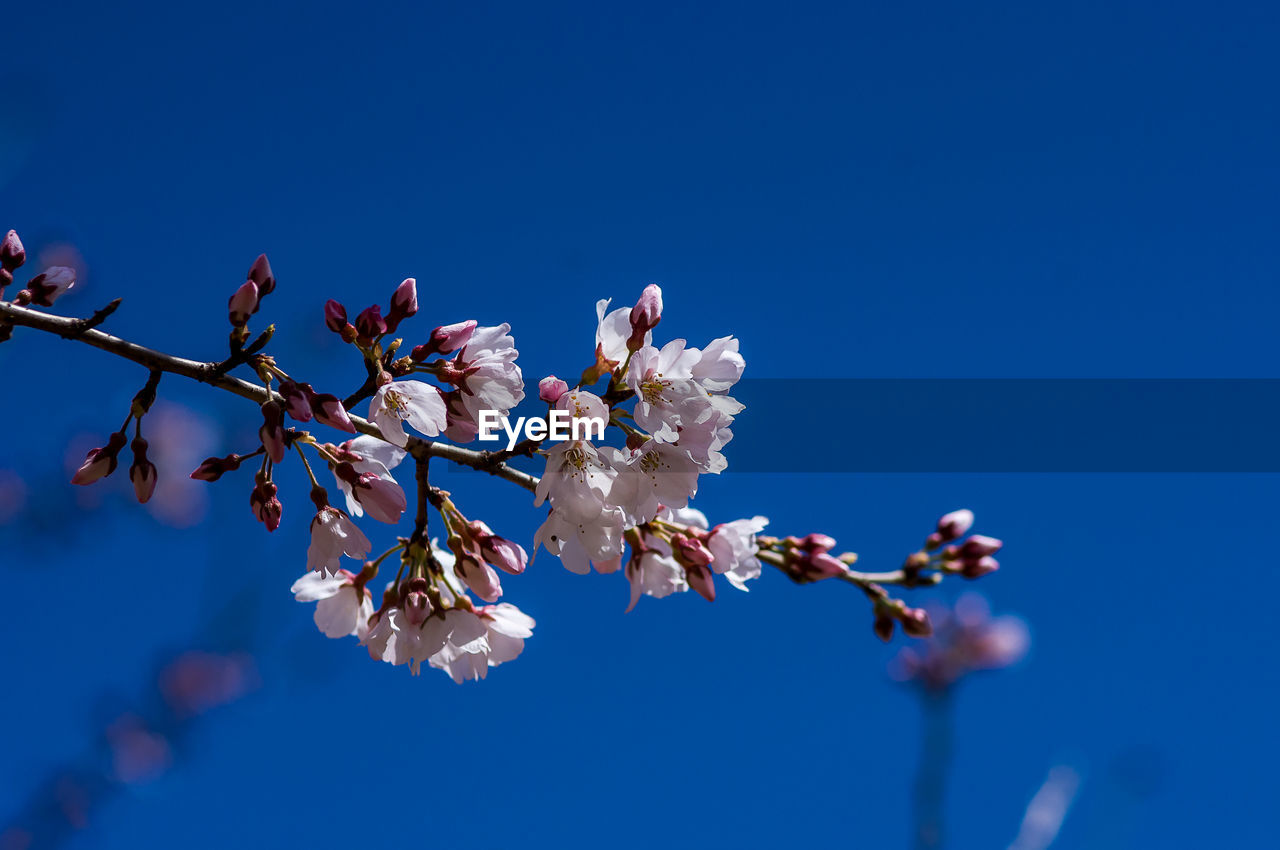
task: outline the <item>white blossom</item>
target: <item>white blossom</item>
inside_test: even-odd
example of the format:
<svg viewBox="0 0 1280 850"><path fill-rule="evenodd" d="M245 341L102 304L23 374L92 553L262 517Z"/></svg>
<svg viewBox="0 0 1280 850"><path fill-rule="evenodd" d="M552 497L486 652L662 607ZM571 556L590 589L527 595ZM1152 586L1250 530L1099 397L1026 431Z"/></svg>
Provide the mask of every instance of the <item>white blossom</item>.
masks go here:
<svg viewBox="0 0 1280 850"><path fill-rule="evenodd" d="M345 513L335 508L327 506L318 511L311 524L311 541L308 549L307 568L330 575L337 573L340 568L340 559L343 555L360 561L367 557L373 545Z"/></svg>
<svg viewBox="0 0 1280 850"><path fill-rule="evenodd" d="M439 389L421 381L405 380L386 384L380 387L371 401L369 415L372 422L377 425L388 441L402 448L407 445L408 438L403 426L406 422L421 433L431 437L438 436L447 426L447 412L444 397Z"/></svg>
<svg viewBox="0 0 1280 850"><path fill-rule="evenodd" d="M354 587L354 574L340 569L335 576L326 576L316 572L309 571L297 580L290 589L298 602L317 602L314 619L321 632L332 639L356 634L363 642L368 632L368 622L374 611L371 598L367 589Z"/></svg>

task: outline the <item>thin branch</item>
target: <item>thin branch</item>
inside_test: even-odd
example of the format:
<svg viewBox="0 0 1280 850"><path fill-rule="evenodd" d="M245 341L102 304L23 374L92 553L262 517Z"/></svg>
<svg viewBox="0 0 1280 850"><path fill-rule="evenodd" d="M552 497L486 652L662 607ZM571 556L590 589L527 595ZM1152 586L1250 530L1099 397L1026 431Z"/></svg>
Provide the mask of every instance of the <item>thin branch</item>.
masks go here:
<svg viewBox="0 0 1280 850"><path fill-rule="evenodd" d="M224 373L224 363L195 361L157 351L97 330L93 326L107 317L119 304L118 299L85 320L50 314L0 301L0 322L47 332L97 348L155 371L166 372L208 384L259 404L273 398L284 403L281 396L262 387ZM413 457L420 460L437 457L494 475L531 491L537 487L537 477L494 461L488 453L471 450L454 445L411 437L406 448ZM348 411L349 418L359 432L380 439L385 439L376 425Z"/></svg>

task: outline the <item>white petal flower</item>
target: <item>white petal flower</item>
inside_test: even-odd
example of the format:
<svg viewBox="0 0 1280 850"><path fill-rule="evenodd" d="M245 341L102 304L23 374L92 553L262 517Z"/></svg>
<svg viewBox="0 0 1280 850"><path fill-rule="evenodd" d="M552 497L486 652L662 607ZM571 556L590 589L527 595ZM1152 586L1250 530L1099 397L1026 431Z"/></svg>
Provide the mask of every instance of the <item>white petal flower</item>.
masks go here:
<svg viewBox="0 0 1280 850"><path fill-rule="evenodd" d="M605 358L620 363L624 362L628 355L627 341L632 331L630 320L630 308L625 307L606 313L610 299L601 299L597 304L598 325L596 335L597 348ZM645 333L645 344L648 345L652 333Z"/></svg>
<svg viewBox="0 0 1280 850"><path fill-rule="evenodd" d="M659 599L677 592L683 592L689 589L684 568L669 555L654 550L644 553L638 560L634 559L628 563L626 571L627 578L631 583L631 596L627 611L632 611L641 595L649 595Z"/></svg>
<svg viewBox="0 0 1280 850"><path fill-rule="evenodd" d="M336 574L340 568L340 558L344 555L359 560L366 558L372 547L371 542L345 513L333 507L325 507L318 512L311 524L311 541L308 551L307 568L329 574Z"/></svg>
<svg viewBox="0 0 1280 850"><path fill-rule="evenodd" d="M714 572L724 575L735 588L747 592L746 581L757 578L761 573L761 564L757 557L756 536L769 523L766 517L756 516L750 519L741 519L718 525L712 531L706 542L707 547L714 557L711 567Z"/></svg>
<svg viewBox="0 0 1280 850"><path fill-rule="evenodd" d="M383 385L376 393L370 404L370 419L379 427L385 439L401 447L406 446L408 439L403 427L405 421L425 436L438 436L447 426L447 410L443 396L437 388L420 381L406 380Z"/></svg>
<svg viewBox="0 0 1280 850"><path fill-rule="evenodd" d="M358 592L354 584L354 575L342 569L337 575L327 577L316 572L309 572L297 580L291 588L297 602L317 602L314 619L321 632L331 639L354 635L363 640L368 632L368 621L374 612L372 600L367 589L361 588Z"/></svg>

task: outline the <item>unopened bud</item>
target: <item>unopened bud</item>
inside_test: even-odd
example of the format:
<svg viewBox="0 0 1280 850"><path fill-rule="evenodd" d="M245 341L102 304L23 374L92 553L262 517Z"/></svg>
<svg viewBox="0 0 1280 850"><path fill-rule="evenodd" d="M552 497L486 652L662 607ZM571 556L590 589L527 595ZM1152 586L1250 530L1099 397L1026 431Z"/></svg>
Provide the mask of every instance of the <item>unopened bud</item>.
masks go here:
<svg viewBox="0 0 1280 850"><path fill-rule="evenodd" d="M256 259L249 270L247 278L256 284L260 300L270 294L276 287L276 282L266 255L261 253Z"/></svg>
<svg viewBox="0 0 1280 850"><path fill-rule="evenodd" d="M974 521L974 514L969 509L960 509L944 515L938 521L936 529L938 544L951 542L958 539L969 531Z"/></svg>
<svg viewBox="0 0 1280 850"><path fill-rule="evenodd" d="M645 336L660 322L662 310L662 296L660 287L655 284L650 284L644 289L640 298L637 303L632 309L629 316L632 332L627 344L629 350L633 352L644 346Z"/></svg>
<svg viewBox="0 0 1280 850"><path fill-rule="evenodd" d="M157 482L157 471L155 465L148 460L147 453L147 441L139 437L133 440L131 444L134 459L130 469L130 478L133 485L136 497L140 503L146 503L153 495Z"/></svg>
<svg viewBox="0 0 1280 850"><path fill-rule="evenodd" d="M962 543L959 548L959 557L966 559L972 559L994 554L1002 548L1003 544L1001 540L981 535L973 535Z"/></svg>
<svg viewBox="0 0 1280 850"><path fill-rule="evenodd" d="M401 321L414 315L418 312L418 306L416 288L416 279L407 277L397 288L392 297L386 321L387 332L394 332Z"/></svg>
<svg viewBox="0 0 1280 850"><path fill-rule="evenodd" d="M75 270L69 267L56 266L48 269L30 280L26 287L26 291L30 293L30 303L37 306L51 307L58 298L73 287L75 283Z"/></svg>
<svg viewBox="0 0 1280 850"><path fill-rule="evenodd" d="M363 340L371 340L387 332L387 324L382 316L380 306L372 305L360 313L355 320L356 331Z"/></svg>
<svg viewBox="0 0 1280 850"><path fill-rule="evenodd" d="M428 343L415 347L410 356L417 362L423 362L426 358L436 354L449 354L462 348L469 342L478 323L474 320L468 320L463 322L437 327L432 331Z"/></svg>
<svg viewBox="0 0 1280 850"><path fill-rule="evenodd" d="M961 574L965 579L976 579L991 573L999 569L999 562L991 556L983 556L975 559L966 559L962 561Z"/></svg>
<svg viewBox="0 0 1280 850"><path fill-rule="evenodd" d="M259 300L258 286L250 279L243 283L231 297L228 302L229 320L233 327L242 328L246 325L251 315L257 311Z"/></svg>
<svg viewBox="0 0 1280 850"><path fill-rule="evenodd" d="M894 628L894 620L890 617L882 613L878 613L874 619L873 626L873 630L878 638L887 643L892 639Z"/></svg>
<svg viewBox="0 0 1280 850"><path fill-rule="evenodd" d="M243 459L240 455L232 453L224 458L212 457L206 459L188 476L194 480L215 481L227 472L237 470Z"/></svg>
<svg viewBox="0 0 1280 850"><path fill-rule="evenodd" d="M685 564L686 580L691 588L693 589L709 602L713 602L715 598L714 574L706 564Z"/></svg>
<svg viewBox="0 0 1280 850"><path fill-rule="evenodd" d="M904 633L912 637L923 638L932 634L932 626L927 613L924 609L916 608L905 608L899 617Z"/></svg>
<svg viewBox="0 0 1280 850"><path fill-rule="evenodd" d="M283 407L277 402L273 400L262 404L261 409L264 419L264 423L259 430L259 436L262 444L271 460L277 464L282 462L286 453L285 436L283 426Z"/></svg>
<svg viewBox="0 0 1280 850"><path fill-rule="evenodd" d="M543 401L549 404L555 404L569 389L566 382L553 376L548 376L539 381L539 398Z"/></svg>
<svg viewBox="0 0 1280 850"><path fill-rule="evenodd" d="M0 269L11 273L24 264L26 257L25 249L17 233L13 230L9 230L0 242Z"/></svg>
<svg viewBox="0 0 1280 850"><path fill-rule="evenodd" d="M94 448L87 453L85 461L72 478L71 483L78 485L87 485L111 474L116 469L118 462L118 454L127 442L127 436L122 432L117 432L112 434L104 447Z"/></svg>

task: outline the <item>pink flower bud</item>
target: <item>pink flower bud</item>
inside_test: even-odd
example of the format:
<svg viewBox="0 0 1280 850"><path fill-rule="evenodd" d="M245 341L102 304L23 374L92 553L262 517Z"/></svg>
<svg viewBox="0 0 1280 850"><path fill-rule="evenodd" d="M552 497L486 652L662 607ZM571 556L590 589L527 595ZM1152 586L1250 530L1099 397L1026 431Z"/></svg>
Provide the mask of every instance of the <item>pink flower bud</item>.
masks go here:
<svg viewBox="0 0 1280 850"><path fill-rule="evenodd" d="M194 480L215 481L227 472L238 470L243 458L237 454L232 453L224 458L212 457L206 459L188 476Z"/></svg>
<svg viewBox="0 0 1280 850"><path fill-rule="evenodd" d="M700 540L677 532L672 538L671 543L674 557L682 564L687 566L692 565L705 566L711 563L715 559L711 553Z"/></svg>
<svg viewBox="0 0 1280 850"><path fill-rule="evenodd" d="M247 275L248 280L253 281L257 287L259 295L259 300L270 294L276 288L276 282L266 255L262 254L256 258Z"/></svg>
<svg viewBox="0 0 1280 850"><path fill-rule="evenodd" d="M632 330L627 346L630 351L637 351L645 345L645 336L660 322L662 310L662 296L660 287L655 284L650 284L644 289L640 298L630 313L630 322Z"/></svg>
<svg viewBox="0 0 1280 850"><path fill-rule="evenodd" d="M549 404L555 404L569 389L566 382L553 376L548 376L539 381L539 398L543 401Z"/></svg>
<svg viewBox="0 0 1280 850"><path fill-rule="evenodd" d="M251 315L257 311L259 300L258 286L251 280L247 280L231 297L228 302L229 320L233 327L240 328L246 325Z"/></svg>
<svg viewBox="0 0 1280 850"><path fill-rule="evenodd" d="M284 399L286 412L297 422L307 422L311 420L313 415L308 391L312 388L307 384L299 384L287 379L280 381L279 392Z"/></svg>
<svg viewBox="0 0 1280 850"><path fill-rule="evenodd" d="M709 602L714 602L715 596L714 575L708 566L704 564L685 564L685 571L687 584Z"/></svg>
<svg viewBox="0 0 1280 850"><path fill-rule="evenodd" d="M404 492L397 483L382 478L372 473L364 473L359 475L352 488L352 494L373 519L390 524L398 523L407 505L407 501ZM339 469L346 464L339 464Z"/></svg>
<svg viewBox="0 0 1280 850"><path fill-rule="evenodd" d="M969 509L961 509L944 515L938 521L936 531L938 543L946 543L956 540L968 532L974 521L974 514Z"/></svg>
<svg viewBox="0 0 1280 850"><path fill-rule="evenodd" d="M414 315L418 312L418 306L416 288L416 279L407 277L397 288L392 297L386 321L387 332L394 332L401 321Z"/></svg>
<svg viewBox="0 0 1280 850"><path fill-rule="evenodd" d="M282 517L282 504L277 497L278 488L273 482L264 478L260 473L256 478L255 486L251 492L250 502L251 508L256 518L265 525L268 531L272 532L278 528Z"/></svg>
<svg viewBox="0 0 1280 850"><path fill-rule="evenodd" d="M471 591L486 602L495 602L503 595L498 575L490 566L477 560L465 552L455 563L455 572Z"/></svg>
<svg viewBox="0 0 1280 850"><path fill-rule="evenodd" d="M1003 544L1001 540L981 535L973 535L962 543L958 551L961 558L966 559L973 559L994 554L1002 548Z"/></svg>
<svg viewBox="0 0 1280 850"><path fill-rule="evenodd" d="M348 325L348 317L345 307L339 302L330 298L325 304L324 309L326 327L335 333L341 334Z"/></svg>
<svg viewBox="0 0 1280 850"><path fill-rule="evenodd" d="M479 541L481 556L490 564L510 574L516 575L522 573L527 566L528 558L526 551L518 544L497 535L491 534Z"/></svg>
<svg viewBox="0 0 1280 850"><path fill-rule="evenodd" d="M788 551L782 568L792 580L798 583L807 583L835 577L845 573L849 570L843 562L824 551L806 551L793 549Z"/></svg>
<svg viewBox="0 0 1280 850"><path fill-rule="evenodd" d="M0 242L0 269L11 273L24 264L26 257L25 249L17 233L13 230L9 230Z"/></svg>
<svg viewBox="0 0 1280 850"><path fill-rule="evenodd" d="M920 638L927 637L932 634L932 626L927 613L924 609L917 608L913 609L907 608L901 614L899 618L904 632L908 636Z"/></svg>
<svg viewBox="0 0 1280 850"><path fill-rule="evenodd" d="M966 559L962 561L961 575L968 579L976 579L993 572L999 569L999 562L991 556L982 556L974 559Z"/></svg>
<svg viewBox="0 0 1280 850"><path fill-rule="evenodd" d="M282 462L286 453L285 434L283 427L283 407L275 400L264 403L261 407L265 423L259 428L259 436L262 444L271 460L277 464Z"/></svg>
<svg viewBox="0 0 1280 850"><path fill-rule="evenodd" d="M415 347L410 356L417 362L421 362L430 356L437 354L449 354L462 348L469 342L478 323L474 319L462 322L438 327L432 331L428 343L424 345Z"/></svg>
<svg viewBox="0 0 1280 850"><path fill-rule="evenodd" d="M380 306L372 305L360 313L355 320L355 326L360 337L365 340L371 340L387 332L387 325L382 315Z"/></svg>
<svg viewBox="0 0 1280 850"><path fill-rule="evenodd" d="M883 614L877 614L873 623L873 630L877 636L884 642L888 642L892 639L894 628L894 620Z"/></svg>
<svg viewBox="0 0 1280 850"><path fill-rule="evenodd" d="M311 393L309 399L312 412L316 420L322 424L330 426L348 433L356 433L356 429L342 403L336 396L327 393L321 394Z"/></svg>
<svg viewBox="0 0 1280 850"><path fill-rule="evenodd" d="M110 436L107 444L103 447L93 449L88 452L84 462L71 479L71 483L78 485L87 485L111 474L116 469L118 462L118 454L127 442L127 438L123 432L116 432Z"/></svg>
<svg viewBox="0 0 1280 850"><path fill-rule="evenodd" d="M33 305L45 307L51 307L60 296L75 285L75 272L72 268L61 266L56 266L48 269L30 280L25 288L30 294L30 300Z"/></svg>
<svg viewBox="0 0 1280 850"><path fill-rule="evenodd" d="M153 495L157 482L157 471L155 465L147 459L147 442L139 436L133 440L131 446L134 459L130 469L130 477L138 501L145 504Z"/></svg>

